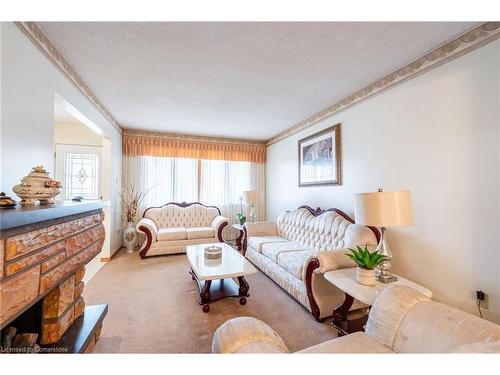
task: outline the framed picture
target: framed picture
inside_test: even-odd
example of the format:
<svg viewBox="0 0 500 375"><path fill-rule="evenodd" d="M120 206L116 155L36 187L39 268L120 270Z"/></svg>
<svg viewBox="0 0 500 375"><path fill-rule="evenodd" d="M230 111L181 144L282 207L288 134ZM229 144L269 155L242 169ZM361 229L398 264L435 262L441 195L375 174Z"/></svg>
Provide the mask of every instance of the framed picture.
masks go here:
<svg viewBox="0 0 500 375"><path fill-rule="evenodd" d="M308 186L327 185L341 185L341 125L340 123L298 141L298 182L300 187Z"/></svg>

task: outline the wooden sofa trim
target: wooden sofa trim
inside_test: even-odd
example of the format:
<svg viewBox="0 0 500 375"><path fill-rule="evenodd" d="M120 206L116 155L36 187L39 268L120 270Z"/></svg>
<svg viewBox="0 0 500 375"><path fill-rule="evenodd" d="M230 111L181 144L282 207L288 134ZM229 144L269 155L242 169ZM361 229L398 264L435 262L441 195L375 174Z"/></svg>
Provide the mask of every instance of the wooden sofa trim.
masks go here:
<svg viewBox="0 0 500 375"><path fill-rule="evenodd" d="M312 284L313 272L320 267L320 263L318 258L312 258L307 265L305 279L307 294L309 301L312 314L316 321L320 322L324 321L324 318L320 318L320 311L319 307L316 302L314 296L312 289ZM304 208L310 211L314 216L318 216L326 212L333 211L352 223L356 223L353 219L341 210L335 208L331 208L323 210L319 207L314 209L307 205L303 205L298 208ZM374 227L368 227L375 235L378 243L380 240L380 233L378 229Z"/></svg>
<svg viewBox="0 0 500 375"><path fill-rule="evenodd" d="M150 230L150 229L145 226L141 225L138 229L146 235L146 240L147 242L143 249L142 248L139 252L141 259L145 259L147 257L146 255L150 248L152 244L152 234Z"/></svg>
<svg viewBox="0 0 500 375"><path fill-rule="evenodd" d="M150 207L145 210L143 214L143 218L145 218L145 215L148 210L156 208L162 208L169 205L174 205L182 208L186 208L192 205L200 205L207 208L213 208L217 209L219 215L221 215L221 212L219 208L215 206L208 206L200 202L193 202L189 203L185 202L177 203L179 202L170 202L161 206L155 207Z"/></svg>
<svg viewBox="0 0 500 375"><path fill-rule="evenodd" d="M318 258L312 258L307 265L305 279L306 289L308 298L310 303L311 313L315 319L315 320L322 323L324 319L320 319L320 310L313 295L312 284L313 271L320 267L320 263Z"/></svg>

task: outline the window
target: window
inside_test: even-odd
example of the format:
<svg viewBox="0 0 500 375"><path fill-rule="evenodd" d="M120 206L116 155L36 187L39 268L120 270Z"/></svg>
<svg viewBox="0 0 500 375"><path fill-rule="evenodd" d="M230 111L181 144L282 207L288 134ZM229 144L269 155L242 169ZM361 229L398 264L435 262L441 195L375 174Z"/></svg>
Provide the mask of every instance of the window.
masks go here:
<svg viewBox="0 0 500 375"><path fill-rule="evenodd" d="M83 153L73 153L67 152L65 155L65 177L64 175L65 187L64 185L66 199L71 199L78 196L82 196L86 199L99 199L99 154Z"/></svg>
<svg viewBox="0 0 500 375"><path fill-rule="evenodd" d="M61 181L62 185L62 191L61 198L67 200L73 199L74 197L81 196L86 199L101 199L101 159L102 147L96 146L71 145L65 144L56 144L55 163L55 178Z"/></svg>
<svg viewBox="0 0 500 375"><path fill-rule="evenodd" d="M141 164L138 171L142 181L138 186L142 186L150 189L145 199L146 206L155 206L164 204L171 201L180 202L184 201L189 202L197 200L198 196L197 192L198 188L197 182L198 176L198 164L196 159L178 158L170 158L143 156L141 159Z"/></svg>
<svg viewBox="0 0 500 375"><path fill-rule="evenodd" d="M198 201L221 206L235 205L239 206L240 202L238 198L242 195L242 192L251 188L251 162L240 162L213 160L200 160L188 158L176 158L141 156L138 164L133 162L131 172L136 185L146 189L150 188L144 203L144 207L156 206L171 202L191 202Z"/></svg>
<svg viewBox="0 0 500 375"><path fill-rule="evenodd" d="M240 205L239 198L244 190L250 190L251 186L251 162L224 161L216 160L201 160L201 179L200 200L204 202L209 202L213 204L222 206L227 205Z"/></svg>
<svg viewBox="0 0 500 375"><path fill-rule="evenodd" d="M205 160L186 158L178 158L143 156L124 156L124 181L142 191L148 191L138 213L141 214L147 207L157 207L170 202L199 202L209 205L216 205L226 217L233 218L238 212L249 213L245 202L239 200L245 190L262 187L264 179L264 165L248 162L213 160Z"/></svg>

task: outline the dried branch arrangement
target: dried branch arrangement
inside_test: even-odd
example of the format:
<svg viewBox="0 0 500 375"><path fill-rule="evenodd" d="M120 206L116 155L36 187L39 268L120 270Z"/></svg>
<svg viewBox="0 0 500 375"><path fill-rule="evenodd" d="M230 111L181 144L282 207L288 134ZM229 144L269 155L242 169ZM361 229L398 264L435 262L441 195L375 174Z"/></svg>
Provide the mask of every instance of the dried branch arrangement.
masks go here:
<svg viewBox="0 0 500 375"><path fill-rule="evenodd" d="M144 200L150 189L148 189L145 191L137 191L133 185L129 184L123 184L123 188L121 192L118 193L121 199L122 213L123 220L127 222L135 222L137 218L137 211L140 204Z"/></svg>

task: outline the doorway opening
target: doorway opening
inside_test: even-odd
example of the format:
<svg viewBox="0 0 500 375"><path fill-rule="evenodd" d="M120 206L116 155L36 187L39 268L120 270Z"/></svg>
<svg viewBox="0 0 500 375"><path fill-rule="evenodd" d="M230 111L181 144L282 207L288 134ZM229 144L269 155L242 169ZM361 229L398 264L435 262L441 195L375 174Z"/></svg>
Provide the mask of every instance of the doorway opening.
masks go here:
<svg viewBox="0 0 500 375"><path fill-rule="evenodd" d="M55 178L62 182L62 193L55 199L67 201L78 200L84 201L93 200L109 200L111 195L111 179L110 166L111 154L110 139L105 137L102 131L62 97L56 93L54 103L54 130L53 134ZM107 235L101 253L87 264L84 281L90 280L104 264L100 259L110 253L110 241L109 237L111 224L110 219L109 207L104 208L105 216L104 223Z"/></svg>

